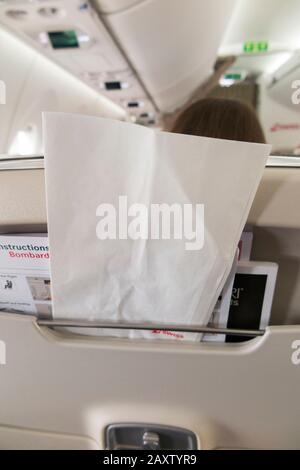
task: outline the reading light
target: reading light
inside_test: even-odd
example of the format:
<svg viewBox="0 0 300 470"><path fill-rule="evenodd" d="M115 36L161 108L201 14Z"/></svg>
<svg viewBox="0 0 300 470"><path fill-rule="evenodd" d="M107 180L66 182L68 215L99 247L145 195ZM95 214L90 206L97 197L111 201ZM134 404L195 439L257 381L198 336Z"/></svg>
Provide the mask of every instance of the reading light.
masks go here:
<svg viewBox="0 0 300 470"><path fill-rule="evenodd" d="M89 38L88 34L84 33L78 33L77 36L78 41L81 45L81 43L86 43L90 42L90 36Z"/></svg>
<svg viewBox="0 0 300 470"><path fill-rule="evenodd" d="M38 35L39 42L44 46L48 45L49 43L49 38L46 32L40 32Z"/></svg>

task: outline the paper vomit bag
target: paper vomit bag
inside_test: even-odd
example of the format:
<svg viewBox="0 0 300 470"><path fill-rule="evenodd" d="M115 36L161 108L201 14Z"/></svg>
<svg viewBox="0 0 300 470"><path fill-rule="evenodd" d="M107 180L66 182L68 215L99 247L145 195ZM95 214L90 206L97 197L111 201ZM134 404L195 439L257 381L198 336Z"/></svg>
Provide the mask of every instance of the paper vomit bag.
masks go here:
<svg viewBox="0 0 300 470"><path fill-rule="evenodd" d="M206 325L218 297L230 270L238 242L262 174L270 146L167 133L133 124L95 117L58 113L45 113L44 118L44 134L47 202L51 264L51 272L54 318L94 321L133 322L149 322L153 324L153 333L130 332L130 336L165 337L164 333L154 327L160 323ZM165 234L158 237L157 207L162 209L164 221L159 228ZM174 339L188 339L196 337L186 334L173 334ZM171 227L168 234L168 210ZM175 211L176 219L172 220Z"/></svg>

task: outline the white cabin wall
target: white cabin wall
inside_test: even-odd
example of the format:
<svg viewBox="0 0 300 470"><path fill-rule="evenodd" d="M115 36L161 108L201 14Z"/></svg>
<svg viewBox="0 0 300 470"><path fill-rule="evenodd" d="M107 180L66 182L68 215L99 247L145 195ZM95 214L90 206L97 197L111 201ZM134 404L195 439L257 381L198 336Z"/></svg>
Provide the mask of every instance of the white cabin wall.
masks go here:
<svg viewBox="0 0 300 470"><path fill-rule="evenodd" d="M41 124L43 111L52 111L71 112L95 115L120 119L126 119L126 114L124 110L86 85L82 82L37 52L3 29L0 29L0 79L6 83L6 104L0 105L0 154L12 153L25 154L40 154L42 150L42 131Z"/></svg>
<svg viewBox="0 0 300 470"><path fill-rule="evenodd" d="M276 101L270 93L269 93L267 85L269 80L267 78L261 83L260 90L259 116L265 132L267 142L272 144L272 153L286 152L287 150L292 153L298 148L300 151L300 105L291 106L289 101L285 105ZM293 91L290 86L290 101ZM296 126L292 129L288 129L289 126Z"/></svg>
<svg viewBox="0 0 300 470"><path fill-rule="evenodd" d="M5 83L6 93L6 103L0 105L0 153L6 153L8 135L9 135L16 108L20 97L21 91L32 65L33 59L33 52L28 48L20 48L19 44L9 35L0 29L0 79Z"/></svg>

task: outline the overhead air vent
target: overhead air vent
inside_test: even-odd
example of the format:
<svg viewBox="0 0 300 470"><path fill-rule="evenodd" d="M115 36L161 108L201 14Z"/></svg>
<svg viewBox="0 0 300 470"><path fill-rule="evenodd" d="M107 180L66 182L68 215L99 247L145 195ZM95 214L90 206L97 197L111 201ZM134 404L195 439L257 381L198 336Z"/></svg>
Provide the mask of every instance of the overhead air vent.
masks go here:
<svg viewBox="0 0 300 470"><path fill-rule="evenodd" d="M43 7L38 10L38 14L45 18L50 19L55 19L64 15L64 11L58 8L54 7Z"/></svg>
<svg viewBox="0 0 300 470"><path fill-rule="evenodd" d="M11 19L16 20L24 20L28 17L28 13L26 10L18 9L13 9L6 11L6 15Z"/></svg>

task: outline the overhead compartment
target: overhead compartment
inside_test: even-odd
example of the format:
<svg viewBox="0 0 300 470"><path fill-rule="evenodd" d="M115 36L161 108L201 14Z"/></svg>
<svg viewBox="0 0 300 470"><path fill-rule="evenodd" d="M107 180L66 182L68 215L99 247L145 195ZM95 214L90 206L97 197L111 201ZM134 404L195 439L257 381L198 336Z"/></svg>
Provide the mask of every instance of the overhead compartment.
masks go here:
<svg viewBox="0 0 300 470"><path fill-rule="evenodd" d="M299 87L300 67L300 52L294 54L292 58L277 71L272 78L272 81L267 90L267 92L271 99L286 107L290 108L294 111L298 112L297 105L299 105L300 99Z"/></svg>
<svg viewBox="0 0 300 470"><path fill-rule="evenodd" d="M208 2L193 0L186 2L179 0L150 0L152 1L135 2L132 7L127 1L127 9L102 16L125 52L159 109L164 112L173 110L182 105L196 88L207 79L213 68L221 41L237 0L212 0ZM98 1L99 12L103 11L103 7L107 2Z"/></svg>
<svg viewBox="0 0 300 470"><path fill-rule="evenodd" d="M264 126L265 134L267 140L272 146L273 153L285 155L299 155L300 151L300 121L299 117L300 101L300 55L299 52L294 54L290 59L272 75L265 76L261 83L260 90L259 111L260 119Z"/></svg>
<svg viewBox="0 0 300 470"><path fill-rule="evenodd" d="M95 0L95 2L98 6L100 12L105 14L109 14L119 12L131 7L137 4L139 4L147 0Z"/></svg>

